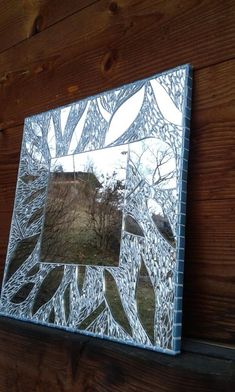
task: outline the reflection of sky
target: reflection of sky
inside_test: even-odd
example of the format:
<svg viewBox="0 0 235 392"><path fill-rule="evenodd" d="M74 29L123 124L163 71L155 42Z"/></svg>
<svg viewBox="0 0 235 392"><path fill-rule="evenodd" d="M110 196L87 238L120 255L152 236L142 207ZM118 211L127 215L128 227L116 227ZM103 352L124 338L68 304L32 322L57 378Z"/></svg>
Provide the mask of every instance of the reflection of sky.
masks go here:
<svg viewBox="0 0 235 392"><path fill-rule="evenodd" d="M99 180L102 175L111 177L115 171L117 173L116 178L117 180L121 180L125 179L126 175L127 155L128 149L128 145L123 145L121 146L113 147L100 150L91 151L62 157L51 160L51 171L76 172L94 172Z"/></svg>
<svg viewBox="0 0 235 392"><path fill-rule="evenodd" d="M162 207L156 202L157 201L153 199L149 199L148 202L148 206L150 213L153 213L157 215L160 214L160 215L164 215L162 209Z"/></svg>

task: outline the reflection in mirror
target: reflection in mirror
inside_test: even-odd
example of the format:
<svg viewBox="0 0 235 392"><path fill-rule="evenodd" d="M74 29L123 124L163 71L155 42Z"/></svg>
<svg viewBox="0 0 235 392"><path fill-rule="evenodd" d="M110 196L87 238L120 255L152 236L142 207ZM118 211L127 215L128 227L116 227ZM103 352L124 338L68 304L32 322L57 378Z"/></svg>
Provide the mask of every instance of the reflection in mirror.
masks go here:
<svg viewBox="0 0 235 392"><path fill-rule="evenodd" d="M154 339L154 327L155 305L155 298L154 289L147 270L143 261L142 260L141 265L139 272L138 283L136 289L136 298L139 316L142 324L144 327L149 338L153 343Z"/></svg>
<svg viewBox="0 0 235 392"><path fill-rule="evenodd" d="M117 266L119 261L120 244L122 221L122 212L125 188L127 153L127 146L115 147L68 156L52 160L45 213L45 218L41 246L41 260L45 262L68 263L87 265L108 265Z"/></svg>

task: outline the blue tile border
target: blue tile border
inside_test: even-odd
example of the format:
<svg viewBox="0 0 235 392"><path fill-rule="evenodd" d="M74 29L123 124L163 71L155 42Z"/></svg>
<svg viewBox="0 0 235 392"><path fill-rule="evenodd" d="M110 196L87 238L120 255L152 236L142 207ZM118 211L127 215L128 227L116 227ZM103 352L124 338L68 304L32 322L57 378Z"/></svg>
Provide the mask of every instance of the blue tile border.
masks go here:
<svg viewBox="0 0 235 392"><path fill-rule="evenodd" d="M186 207L187 195L187 187L188 165L189 147L190 143L189 139L190 135L191 104L192 94L192 86L193 82L192 77L192 67L187 64L187 73L185 101L184 124L183 123L184 134L183 149L182 147L181 176L180 203L179 212L178 229L177 252L177 270L175 280L174 322L173 335L173 349L175 353L179 353L181 348L182 314L182 301L183 291L184 269L185 241Z"/></svg>

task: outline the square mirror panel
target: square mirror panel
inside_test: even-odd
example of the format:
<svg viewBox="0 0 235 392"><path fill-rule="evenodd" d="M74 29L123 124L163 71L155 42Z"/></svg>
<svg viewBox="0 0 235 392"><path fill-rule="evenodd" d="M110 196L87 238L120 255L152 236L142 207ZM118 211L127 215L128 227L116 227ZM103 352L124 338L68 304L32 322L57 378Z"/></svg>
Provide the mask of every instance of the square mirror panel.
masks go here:
<svg viewBox="0 0 235 392"><path fill-rule="evenodd" d="M13 215L1 294L0 311L1 315L129 344L170 354L180 353L185 227L186 188L192 79L190 65L184 65L162 73L79 101L66 106L26 118L24 128Z"/></svg>

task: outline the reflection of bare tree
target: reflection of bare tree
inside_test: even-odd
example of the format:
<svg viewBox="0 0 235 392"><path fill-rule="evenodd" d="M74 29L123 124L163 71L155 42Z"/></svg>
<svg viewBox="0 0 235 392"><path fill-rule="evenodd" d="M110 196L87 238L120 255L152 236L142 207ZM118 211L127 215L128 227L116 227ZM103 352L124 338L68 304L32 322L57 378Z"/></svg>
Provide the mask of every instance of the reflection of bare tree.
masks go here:
<svg viewBox="0 0 235 392"><path fill-rule="evenodd" d="M121 181L117 179L116 172L111 176L101 176L99 181L91 166L88 171L80 172L54 172L51 177L49 186L41 250L41 256L44 261L57 262L87 264L109 264L113 265L118 263L122 217L121 206L123 197L124 187Z"/></svg>
<svg viewBox="0 0 235 392"><path fill-rule="evenodd" d="M116 179L117 173L114 172L112 176L103 176L103 180L100 188L96 188L93 192L90 192L90 197L86 211L88 215L88 221L92 228L97 238L97 248L104 250L110 248L117 252L119 250L122 219L122 210L121 212L123 198L124 186L122 181Z"/></svg>
<svg viewBox="0 0 235 392"><path fill-rule="evenodd" d="M56 173L51 174L48 190L48 194L46 206L44 227L43 232L41 250L41 256L42 260L52 262L61 261L65 258L70 256L70 249L73 248L73 236L69 236L68 233L73 231L72 229L77 217L77 213L74 207L76 196L76 185L72 173L54 172Z"/></svg>
<svg viewBox="0 0 235 392"><path fill-rule="evenodd" d="M172 149L165 143L159 149L156 141L153 143L152 139L141 141L135 144L133 148L131 148L131 159L133 166L138 173L144 178L148 179L149 184L155 186L164 185L164 187L171 187L172 180L175 178L175 172L176 168L175 165L175 161Z"/></svg>
<svg viewBox="0 0 235 392"><path fill-rule="evenodd" d="M148 192L148 200L147 202L148 212L151 216L154 224L157 228L159 233L173 246L175 246L175 241L172 229L174 225L172 219L172 211L169 211L169 195L171 195L170 200L173 196L176 183L176 165L173 151L166 143L162 142L158 145L155 140L154 144L151 139L132 144L130 148L130 169L129 176L132 184L132 189L129 189L128 198L133 197L136 192L138 192L141 187L146 187L146 192ZM132 227L136 221L135 226L137 230L137 222L141 223L144 218L139 211L136 209L128 212L132 219ZM126 230L135 234L136 230ZM127 221L124 227L128 227ZM168 200L165 201L165 196L166 196ZM127 220L128 216L127 214L125 221Z"/></svg>

